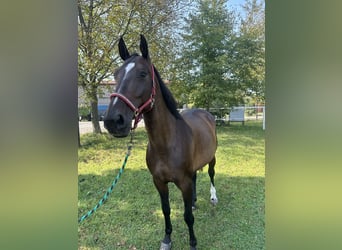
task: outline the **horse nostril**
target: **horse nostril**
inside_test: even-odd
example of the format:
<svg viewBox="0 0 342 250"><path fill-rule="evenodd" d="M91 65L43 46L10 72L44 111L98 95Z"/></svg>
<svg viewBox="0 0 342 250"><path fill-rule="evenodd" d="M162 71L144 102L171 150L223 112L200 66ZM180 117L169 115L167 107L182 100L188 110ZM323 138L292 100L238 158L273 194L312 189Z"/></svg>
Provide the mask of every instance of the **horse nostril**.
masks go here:
<svg viewBox="0 0 342 250"><path fill-rule="evenodd" d="M116 114L111 117L106 117L104 120L104 126L110 134L112 134L117 137L120 137L127 136L126 132L127 128L127 123L124 115L118 114Z"/></svg>
<svg viewBox="0 0 342 250"><path fill-rule="evenodd" d="M120 114L118 114L118 115L114 117L114 123L115 123L120 126L121 125L125 124L124 123L124 119L122 115Z"/></svg>

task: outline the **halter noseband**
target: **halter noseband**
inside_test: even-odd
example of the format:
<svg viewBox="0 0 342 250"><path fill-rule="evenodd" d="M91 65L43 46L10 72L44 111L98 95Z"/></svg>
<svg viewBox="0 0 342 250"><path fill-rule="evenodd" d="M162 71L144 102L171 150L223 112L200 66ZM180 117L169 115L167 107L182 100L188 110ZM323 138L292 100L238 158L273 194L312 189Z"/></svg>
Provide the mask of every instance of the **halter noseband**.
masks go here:
<svg viewBox="0 0 342 250"><path fill-rule="evenodd" d="M117 97L123 101L134 113L134 124L132 128L133 131L137 126L140 121L141 121L143 113L150 111L153 108L155 100L156 89L155 85L154 68L153 64L151 65L152 73L152 88L150 97L147 101L137 108L128 98L123 95L119 93L112 93L109 98Z"/></svg>

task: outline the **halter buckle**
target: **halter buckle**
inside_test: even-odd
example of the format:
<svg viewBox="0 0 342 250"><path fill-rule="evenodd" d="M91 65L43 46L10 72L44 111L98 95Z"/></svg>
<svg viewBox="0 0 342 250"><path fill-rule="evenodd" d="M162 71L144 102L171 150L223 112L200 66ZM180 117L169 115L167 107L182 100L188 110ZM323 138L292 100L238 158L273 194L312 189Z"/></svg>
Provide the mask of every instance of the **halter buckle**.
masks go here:
<svg viewBox="0 0 342 250"><path fill-rule="evenodd" d="M150 108L152 109L154 106L155 102L155 98L151 96L151 101Z"/></svg>

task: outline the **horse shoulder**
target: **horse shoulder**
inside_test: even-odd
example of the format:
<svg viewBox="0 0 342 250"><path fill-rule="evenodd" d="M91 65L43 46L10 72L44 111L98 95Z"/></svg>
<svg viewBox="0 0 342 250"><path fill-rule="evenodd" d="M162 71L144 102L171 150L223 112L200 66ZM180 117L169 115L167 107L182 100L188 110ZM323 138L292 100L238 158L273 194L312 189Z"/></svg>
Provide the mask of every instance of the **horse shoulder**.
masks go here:
<svg viewBox="0 0 342 250"><path fill-rule="evenodd" d="M212 160L215 154L217 146L216 131L215 119L210 113L204 110L198 109L193 110L189 110L183 113L182 114L184 119L188 124L192 130L193 138L192 140L194 148L193 153L193 159L194 169L198 169L201 168Z"/></svg>

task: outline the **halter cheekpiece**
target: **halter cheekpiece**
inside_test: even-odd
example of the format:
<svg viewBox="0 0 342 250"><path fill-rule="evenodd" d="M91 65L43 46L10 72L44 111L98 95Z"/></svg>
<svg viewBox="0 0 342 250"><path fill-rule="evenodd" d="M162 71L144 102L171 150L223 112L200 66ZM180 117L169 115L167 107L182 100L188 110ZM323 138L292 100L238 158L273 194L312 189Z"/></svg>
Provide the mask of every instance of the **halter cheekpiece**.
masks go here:
<svg viewBox="0 0 342 250"><path fill-rule="evenodd" d="M109 98L117 97L123 101L134 113L134 124L132 128L133 131L137 126L140 121L141 121L143 113L150 111L153 107L154 106L156 90L155 81L155 76L154 67L152 63L151 67L152 71L152 88L150 97L147 101L137 108L128 98L123 95L119 93L112 93Z"/></svg>

